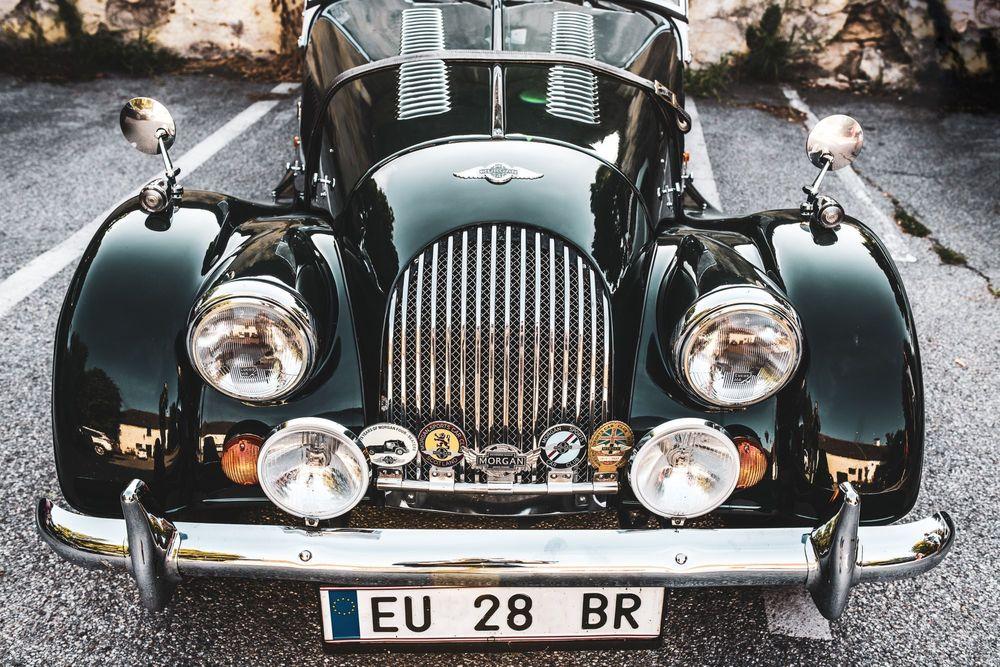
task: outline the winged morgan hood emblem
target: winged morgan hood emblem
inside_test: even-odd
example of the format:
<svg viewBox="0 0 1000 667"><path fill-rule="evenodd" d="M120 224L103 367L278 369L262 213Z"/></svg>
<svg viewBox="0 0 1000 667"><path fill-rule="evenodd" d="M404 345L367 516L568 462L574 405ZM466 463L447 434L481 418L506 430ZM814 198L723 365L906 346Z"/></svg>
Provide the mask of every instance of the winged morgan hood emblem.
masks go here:
<svg viewBox="0 0 1000 667"><path fill-rule="evenodd" d="M495 162L486 166L475 167L467 170L453 173L455 177L463 179L481 179L497 185L508 183L512 180L533 180L542 178L544 174L499 162Z"/></svg>

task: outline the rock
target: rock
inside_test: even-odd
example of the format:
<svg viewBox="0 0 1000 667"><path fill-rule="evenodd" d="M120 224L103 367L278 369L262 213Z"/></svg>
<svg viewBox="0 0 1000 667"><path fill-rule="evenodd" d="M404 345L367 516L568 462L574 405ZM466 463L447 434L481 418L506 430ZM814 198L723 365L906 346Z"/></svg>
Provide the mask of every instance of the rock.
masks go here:
<svg viewBox="0 0 1000 667"><path fill-rule="evenodd" d="M884 60L879 50L873 46L868 46L863 49L858 67L860 73L870 81L875 82L881 82L884 68Z"/></svg>
<svg viewBox="0 0 1000 667"><path fill-rule="evenodd" d="M129 30L148 29L166 24L172 18L171 13L174 8L175 0L107 0L106 15L109 24L113 27Z"/></svg>
<svg viewBox="0 0 1000 667"><path fill-rule="evenodd" d="M693 36L691 45L695 66L703 66L707 64L719 62L724 56L730 53L741 53L746 51L746 45L744 31L733 21L722 19L710 18L701 22Z"/></svg>
<svg viewBox="0 0 1000 667"><path fill-rule="evenodd" d="M980 27L991 28L996 28L1000 27L1000 1L996 0L977 0L975 3L975 18Z"/></svg>
<svg viewBox="0 0 1000 667"><path fill-rule="evenodd" d="M845 77L841 78L835 77L824 77L814 80L814 86L822 88L828 88L840 90L846 90L850 88L850 81Z"/></svg>

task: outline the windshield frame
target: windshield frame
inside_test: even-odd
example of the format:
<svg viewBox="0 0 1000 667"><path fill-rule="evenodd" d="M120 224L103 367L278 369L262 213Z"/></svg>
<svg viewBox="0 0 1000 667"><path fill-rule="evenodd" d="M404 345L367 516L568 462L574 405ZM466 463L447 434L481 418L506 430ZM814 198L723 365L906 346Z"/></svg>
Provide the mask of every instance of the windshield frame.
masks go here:
<svg viewBox="0 0 1000 667"><path fill-rule="evenodd" d="M559 54L499 51L437 51L419 53L382 59L346 70L333 79L323 92L317 109L327 109L337 93L350 83L364 77L398 68L407 63L439 61L451 64L479 65L500 67L511 66L527 66L548 67L560 65L578 67L641 90L653 103L665 128L687 133L691 128L691 118L675 93L658 81L646 79L627 70L589 58ZM317 113L310 129L305 160L305 170L307 174L318 174L320 147L322 141L323 113ZM308 177L305 183L305 201L311 201L313 194L313 184Z"/></svg>

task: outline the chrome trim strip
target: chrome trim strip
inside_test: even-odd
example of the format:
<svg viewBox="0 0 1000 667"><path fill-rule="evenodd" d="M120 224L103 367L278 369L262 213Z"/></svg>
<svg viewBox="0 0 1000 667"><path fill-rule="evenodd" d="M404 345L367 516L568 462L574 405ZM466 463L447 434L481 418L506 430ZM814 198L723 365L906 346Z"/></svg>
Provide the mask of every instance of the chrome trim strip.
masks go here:
<svg viewBox="0 0 1000 667"><path fill-rule="evenodd" d="M501 398L503 414L502 419L503 428L507 429L509 425L510 389L510 335L511 331L510 314L510 294L512 287L512 283L510 271L511 239L511 226L505 226L504 279L505 283L504 290L504 333L503 352L504 356L503 367L502 392Z"/></svg>
<svg viewBox="0 0 1000 667"><path fill-rule="evenodd" d="M488 356L487 423L486 433L491 435L494 425L495 370L496 354L495 336L496 330L496 292L497 270L497 226L493 225L491 230L490 266L489 277L490 282L489 297L489 332L487 352Z"/></svg>
<svg viewBox="0 0 1000 667"><path fill-rule="evenodd" d="M549 274L549 288L550 292L549 307L549 372L547 416L551 418L553 406L554 398L555 357L554 340L555 342L555 309L556 297L555 274L556 259L555 256L555 242L554 238L549 238L549 253L550 257Z"/></svg>
<svg viewBox="0 0 1000 667"><path fill-rule="evenodd" d="M537 483L525 483L503 484L471 482L455 482L450 491L461 494L512 495L555 495L592 494L603 495L618 494L619 486L616 481L600 481L598 482L575 482L559 484ZM427 492L435 490L431 482L404 479L397 477L391 478L378 478L377 487L379 491L402 491Z"/></svg>
<svg viewBox="0 0 1000 667"><path fill-rule="evenodd" d="M422 349L423 329L422 324L424 307L423 300L423 290L426 250L423 250L418 258L415 303L416 321L415 326L416 330L415 351L415 408L418 412L422 410L422 364Z"/></svg>
<svg viewBox="0 0 1000 667"><path fill-rule="evenodd" d="M602 414L600 419L595 420L595 380L597 373L597 292L596 273L591 269L590 276L590 305L589 318L591 325L591 344L590 348L591 354L591 371L589 375L590 386L589 387L589 414L592 420L604 422L604 415Z"/></svg>
<svg viewBox="0 0 1000 667"><path fill-rule="evenodd" d="M520 263L519 302L518 321L519 325L518 336L518 381L517 392L518 396L517 419L517 427L519 432L523 432L524 392L525 348L526 325L525 316L525 292L527 287L526 276L527 247L526 236L526 229L522 227L520 231ZM533 443L528 443L533 447Z"/></svg>
<svg viewBox="0 0 1000 667"><path fill-rule="evenodd" d="M432 257L431 278L431 297L430 330L429 391L430 395L429 404L429 412L434 413L436 405L436 359L437 319L438 259L440 242L433 245Z"/></svg>
<svg viewBox="0 0 1000 667"><path fill-rule="evenodd" d="M128 488L132 520L95 518L68 511L43 498L36 505L36 526L43 540L62 558L84 567L134 572L143 603L167 601L176 578L206 576L315 581L333 585L640 586L800 585L808 587L815 594L841 596L844 588L859 582L897 580L925 573L944 561L954 543L957 528L945 511L907 524L858 528L856 512L838 513L838 518L816 530L800 527L721 529L607 530L467 530L347 528L310 529L291 526L172 522L151 513L142 503L145 485L136 479ZM827 545L842 535L856 541L855 558L830 562ZM158 547L137 559L130 548L140 535L163 535ZM838 576L831 568L838 563L849 569L850 576Z"/></svg>
<svg viewBox="0 0 1000 667"><path fill-rule="evenodd" d="M407 403L406 375L407 367L406 345L407 339L407 312L410 272L407 268L403 275L401 319L401 327L400 340L401 344L400 359L400 389L401 405L405 410Z"/></svg>
<svg viewBox="0 0 1000 667"><path fill-rule="evenodd" d="M568 406L568 393L570 381L569 377L570 335L570 308L571 296L570 292L571 272L570 263L569 248L564 245L563 259L564 267L563 277L564 279L563 312L563 374L561 404L561 415L565 418Z"/></svg>
<svg viewBox="0 0 1000 667"><path fill-rule="evenodd" d="M468 246L468 231L462 231L462 258L460 320L460 395L459 408L463 418L466 413L466 384L467 370L466 366L467 320L467 311L468 261L469 257Z"/></svg>
<svg viewBox="0 0 1000 667"><path fill-rule="evenodd" d="M505 80L503 68L497 65L492 68L491 87L491 136L495 139L499 139L504 138L505 134L506 117L505 106Z"/></svg>
<svg viewBox="0 0 1000 667"><path fill-rule="evenodd" d="M475 425L475 430L477 434L481 431L481 414L480 410L481 385L482 319L482 243L483 229L481 225L477 228L476 267L476 307L475 338L475 362L474 373L475 393L474 397ZM475 441L474 445L478 448L481 444Z"/></svg>
<svg viewBox="0 0 1000 667"><path fill-rule="evenodd" d="M451 365L452 312L453 308L452 300L453 288L453 267L454 257L453 252L454 236L449 236L447 243L447 257L446 262L447 266L446 277L447 282L446 293L445 344L445 399L449 421L452 417L453 407L451 393L452 370Z"/></svg>
<svg viewBox="0 0 1000 667"><path fill-rule="evenodd" d="M611 360L610 359L610 337L612 333L611 329L610 304L608 297L604 294L603 305L603 315L604 337L603 341L604 353L603 378L602 399L602 413L607 415L609 407L609 372Z"/></svg>
<svg viewBox="0 0 1000 667"><path fill-rule="evenodd" d="M584 266L582 256L577 255L578 282L577 295L578 302L577 311L578 315L577 330L577 366L576 389L576 401L575 420L580 421L581 412L583 369L584 338L584 287L585 283Z"/></svg>
<svg viewBox="0 0 1000 667"><path fill-rule="evenodd" d="M541 266L542 261L541 234L535 233L535 252L534 256L535 268L535 278L534 283L535 295L534 322L534 352L532 404L533 410L532 423L538 423L538 415L540 399L539 390L540 355L541 315L540 311L542 299Z"/></svg>
<svg viewBox="0 0 1000 667"><path fill-rule="evenodd" d="M389 325L389 329L387 339L387 366L386 370L387 384L385 398L385 410L388 411L392 408L395 395L393 381L393 375L395 340L395 318L396 306L398 298L398 290L394 290L390 298L388 319Z"/></svg>
<svg viewBox="0 0 1000 667"><path fill-rule="evenodd" d="M491 20L492 24L491 39L491 50L503 51L504 32L503 11L503 4L502 0L492 0L492 15Z"/></svg>

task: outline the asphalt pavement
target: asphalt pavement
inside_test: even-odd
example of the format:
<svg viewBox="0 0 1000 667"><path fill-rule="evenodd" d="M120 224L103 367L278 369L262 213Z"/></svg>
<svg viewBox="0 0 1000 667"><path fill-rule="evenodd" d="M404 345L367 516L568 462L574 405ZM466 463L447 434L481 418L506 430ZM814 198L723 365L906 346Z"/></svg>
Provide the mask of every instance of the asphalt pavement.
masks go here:
<svg viewBox="0 0 1000 667"><path fill-rule="evenodd" d="M923 360L927 407L927 435L923 486L913 517L947 508L960 527L958 542L944 565L915 580L858 587L844 618L829 625L798 605L800 593L759 589L681 589L668 592L669 618L663 647L657 650L512 653L327 655L321 651L317 591L309 584L232 580L184 581L170 609L157 615L141 609L129 576L80 569L59 559L38 540L32 519L37 495L61 500L52 457L49 395L52 341L58 312L74 266L67 266L0 320L0 664L28 665L243 664L595 664L803 664L997 664L1000 660L1000 526L997 522L1000 414L998 387L1000 302L990 291L987 279L1000 288L1000 227L997 222L1000 169L1000 116L946 113L889 99L799 91L816 114L851 113L866 127L867 147L856 165L877 207L891 218L897 213L890 197L931 231L931 237L901 236L916 261L898 266L915 312ZM37 255L55 246L127 194L158 167L154 158L131 151L117 132L117 111L130 95L149 94L168 104L179 124L178 156L269 92L273 86L202 77L173 77L150 80L107 79L69 86L22 83L0 77L0 284ZM805 127L779 110L788 103L776 87L737 90L727 101L698 100L705 139L723 207L733 213L798 206L801 187L815 175L804 154ZM295 131L294 98L290 96L186 178L186 186L217 190L258 200L265 200L290 154L290 138ZM867 207L837 179L826 188L854 215ZM934 243L967 256L967 265L945 265Z"/></svg>

